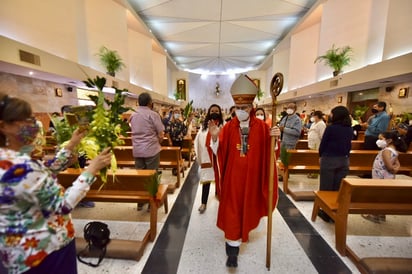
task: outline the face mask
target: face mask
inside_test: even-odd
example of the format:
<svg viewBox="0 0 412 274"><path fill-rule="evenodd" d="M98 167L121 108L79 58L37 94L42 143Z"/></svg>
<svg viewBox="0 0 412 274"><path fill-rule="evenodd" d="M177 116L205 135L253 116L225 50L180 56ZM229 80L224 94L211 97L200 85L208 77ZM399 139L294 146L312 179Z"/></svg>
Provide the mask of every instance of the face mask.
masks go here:
<svg viewBox="0 0 412 274"><path fill-rule="evenodd" d="M211 113L210 115L210 119L213 120L219 120L220 115L217 113Z"/></svg>
<svg viewBox="0 0 412 274"><path fill-rule="evenodd" d="M180 114L174 114L174 118L177 119L181 118L180 117Z"/></svg>
<svg viewBox="0 0 412 274"><path fill-rule="evenodd" d="M294 109L288 108L286 111L287 114L290 115L294 113Z"/></svg>
<svg viewBox="0 0 412 274"><path fill-rule="evenodd" d="M235 117L236 115L235 111L234 113L233 111L231 114L231 117Z"/></svg>
<svg viewBox="0 0 412 274"><path fill-rule="evenodd" d="M383 149L384 148L387 146L387 142L384 140L379 139L379 140L376 141L376 144L378 147Z"/></svg>
<svg viewBox="0 0 412 274"><path fill-rule="evenodd" d="M257 115L256 118L263 121L264 120L264 116L262 115Z"/></svg>
<svg viewBox="0 0 412 274"><path fill-rule="evenodd" d="M237 110L235 111L236 113L237 118L238 116L239 121L246 121L249 117L249 113L243 110Z"/></svg>
<svg viewBox="0 0 412 274"><path fill-rule="evenodd" d="M32 143L35 139L39 131L39 126L36 124L32 125L25 125L21 127L20 128L18 134L18 141L24 145L28 145Z"/></svg>
<svg viewBox="0 0 412 274"><path fill-rule="evenodd" d="M379 111L377 109L373 109L370 111L374 114L378 113Z"/></svg>
<svg viewBox="0 0 412 274"><path fill-rule="evenodd" d="M310 120L310 122L314 123L315 122L315 118L313 117L311 117Z"/></svg>

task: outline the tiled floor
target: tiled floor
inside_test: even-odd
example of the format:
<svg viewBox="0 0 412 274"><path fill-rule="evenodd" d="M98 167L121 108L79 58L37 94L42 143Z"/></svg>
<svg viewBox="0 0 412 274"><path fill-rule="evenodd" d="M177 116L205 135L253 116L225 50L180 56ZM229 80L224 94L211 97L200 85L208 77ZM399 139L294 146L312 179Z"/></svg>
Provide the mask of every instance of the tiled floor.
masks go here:
<svg viewBox="0 0 412 274"><path fill-rule="evenodd" d="M241 246L239 258L239 267L235 270L226 268L225 263L226 259L223 234L215 225L218 202L213 195L215 187L211 187L208 207L204 215L196 211L200 204L201 189L198 185L196 167L186 173L185 182L175 193L169 195L169 214L165 214L163 208L159 210L158 236L155 242L148 245L140 261L121 260L105 258L97 269L78 263L79 274L92 273L181 273L299 273L360 273L348 258L339 256L334 250L334 226L319 219L314 223L310 221L313 202L296 202L290 199L281 192L277 208L273 215L273 226L270 270L266 266L266 232L267 218L263 218L257 228L251 232L249 242ZM386 223L376 224L367 221L356 215L352 215L349 220L348 233L348 244L360 257L371 256L391 256L412 257L412 216L388 216ZM148 226L149 215L145 210L137 212L135 204L96 203L96 207L91 209L79 208L73 212L77 236L81 236L84 224L90 220L103 220L108 223L112 233L112 238L127 239L139 239ZM292 189L317 189L317 179L307 179L305 175L290 175L290 185ZM169 181L174 177L165 170L162 180Z"/></svg>

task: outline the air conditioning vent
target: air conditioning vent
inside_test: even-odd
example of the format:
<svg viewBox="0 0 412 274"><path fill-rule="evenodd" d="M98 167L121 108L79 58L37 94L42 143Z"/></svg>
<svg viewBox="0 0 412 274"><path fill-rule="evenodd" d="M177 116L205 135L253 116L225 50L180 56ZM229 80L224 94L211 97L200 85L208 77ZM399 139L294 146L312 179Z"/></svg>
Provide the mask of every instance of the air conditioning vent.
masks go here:
<svg viewBox="0 0 412 274"><path fill-rule="evenodd" d="M20 50L19 51L20 61L25 62L39 66L40 66L40 56L36 55L26 51Z"/></svg>

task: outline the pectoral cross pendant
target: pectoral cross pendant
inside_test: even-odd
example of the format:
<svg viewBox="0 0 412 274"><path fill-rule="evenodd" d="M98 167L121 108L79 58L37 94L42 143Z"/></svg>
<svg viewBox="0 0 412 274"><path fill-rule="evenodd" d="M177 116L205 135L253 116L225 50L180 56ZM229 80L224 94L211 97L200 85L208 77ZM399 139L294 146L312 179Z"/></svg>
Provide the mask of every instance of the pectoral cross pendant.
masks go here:
<svg viewBox="0 0 412 274"><path fill-rule="evenodd" d="M240 157L245 157L247 152L249 148L249 145L247 144L237 144L236 147L238 151L239 149L240 153Z"/></svg>

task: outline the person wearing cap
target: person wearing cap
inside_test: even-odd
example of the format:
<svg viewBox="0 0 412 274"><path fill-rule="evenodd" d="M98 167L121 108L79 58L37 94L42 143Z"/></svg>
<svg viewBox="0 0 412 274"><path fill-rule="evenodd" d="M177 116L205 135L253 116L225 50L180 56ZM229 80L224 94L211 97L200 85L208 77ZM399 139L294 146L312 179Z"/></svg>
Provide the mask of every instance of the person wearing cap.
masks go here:
<svg viewBox="0 0 412 274"><path fill-rule="evenodd" d="M280 130L276 127L270 129L266 123L256 118L252 103L259 90L250 78L242 74L234 82L230 91L236 106L236 116L221 128L209 121L209 131L211 135L209 146L217 157L218 173L216 184L217 194L220 202L218 210L217 225L224 233L226 242L225 246L227 258L226 267L238 267L238 261L239 247L242 242L247 242L250 231L257 227L261 218L268 215L269 166L271 153L271 136L280 137ZM277 206L277 183L276 168L274 178L273 209Z"/></svg>
<svg viewBox="0 0 412 274"><path fill-rule="evenodd" d="M403 140L405 142L407 150L409 148L412 140L412 126L408 126L408 125L404 123L399 123L401 124L398 124L396 129Z"/></svg>

